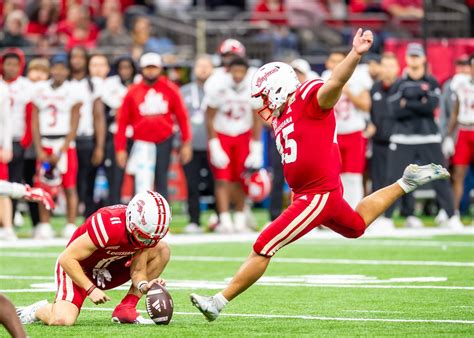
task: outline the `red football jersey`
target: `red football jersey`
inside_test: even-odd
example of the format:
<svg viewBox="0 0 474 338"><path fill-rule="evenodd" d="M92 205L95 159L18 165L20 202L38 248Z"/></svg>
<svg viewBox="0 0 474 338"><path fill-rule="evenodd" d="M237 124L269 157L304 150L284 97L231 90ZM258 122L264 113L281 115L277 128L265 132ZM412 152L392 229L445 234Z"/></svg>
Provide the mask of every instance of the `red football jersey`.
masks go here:
<svg viewBox="0 0 474 338"><path fill-rule="evenodd" d="M336 123L334 109L323 110L318 104L316 95L324 82L319 79L305 81L297 90L294 97L287 105L280 117L273 119L272 124L274 130L277 148L281 156L284 170L284 175L291 189L297 194L316 193L322 193L334 190L340 187L341 158L337 142Z"/></svg>
<svg viewBox="0 0 474 338"><path fill-rule="evenodd" d="M99 284L97 278L102 275L102 285L97 285L103 289L109 289L121 284L130 278L129 269L125 265L140 248L132 244L129 240L125 224L126 210L126 205L113 205L115 206L105 207L100 209L86 220L85 223L76 230L68 244L68 246L76 239L87 232L97 249L92 255L80 262L80 264L85 273L94 284ZM128 274L125 276L116 276L118 271L119 274ZM119 278L120 284L117 283Z"/></svg>

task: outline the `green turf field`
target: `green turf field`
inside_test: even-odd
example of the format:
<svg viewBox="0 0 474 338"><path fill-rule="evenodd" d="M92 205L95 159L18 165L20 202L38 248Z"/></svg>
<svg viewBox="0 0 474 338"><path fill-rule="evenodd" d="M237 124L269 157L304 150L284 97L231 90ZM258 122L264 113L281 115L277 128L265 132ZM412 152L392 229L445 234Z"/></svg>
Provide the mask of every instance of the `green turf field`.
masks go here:
<svg viewBox="0 0 474 338"><path fill-rule="evenodd" d="M474 235L399 239L319 239L302 240L278 253L261 284L253 287L226 308L223 316L213 323L208 323L189 302L188 295L193 291L204 294L213 294L231 277L250 250L251 242L178 245L172 245L172 259L164 274L175 303L175 314L169 326L127 326L110 323L111 310L125 294L126 290L108 291L112 301L102 306L95 306L87 299L76 326L64 328L50 327L36 324L26 327L30 337L81 336L85 337L220 336L294 336L298 335L331 337L346 336L474 336ZM42 299L52 299L53 267L60 247L44 248L0 249L0 288L17 306L26 305ZM7 333L0 328L0 337ZM138 308L145 310L142 301Z"/></svg>

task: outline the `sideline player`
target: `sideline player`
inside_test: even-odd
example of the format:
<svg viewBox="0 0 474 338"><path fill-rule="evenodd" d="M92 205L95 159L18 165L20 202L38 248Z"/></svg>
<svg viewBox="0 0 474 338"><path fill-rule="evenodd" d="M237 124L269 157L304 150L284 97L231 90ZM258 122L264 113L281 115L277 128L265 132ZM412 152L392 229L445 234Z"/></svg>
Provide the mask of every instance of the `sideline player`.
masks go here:
<svg viewBox="0 0 474 338"><path fill-rule="evenodd" d="M451 85L456 97L453 109L448 126L448 131L447 136L443 144L446 153L450 155L454 154L452 158L453 167L453 186L455 206L456 210L459 210L464 187L464 180L470 165L474 163L474 54L469 57L469 62L471 70L471 76L458 77L458 81L454 78ZM456 129L460 130L455 145L453 140Z"/></svg>
<svg viewBox="0 0 474 338"><path fill-rule="evenodd" d="M323 224L344 236L350 238L360 237L368 226L387 208L400 197L433 180L449 178L449 174L446 169L434 164L423 166L410 165L406 168L402 178L395 183L373 193L362 200L354 211L342 197L340 174L341 162L337 140L335 115L333 107L337 102L345 85L362 57L371 47L373 40L372 32L359 29L354 37L352 50L340 64L335 67L330 78L325 83L321 80L312 80L300 85L295 73L289 65L278 62L270 63L262 66L252 80L252 96L261 97L265 105L261 112L270 110L273 116L272 125L275 131L277 146L282 157L285 176L295 195L293 202L285 211L260 234L253 246L253 251L226 288L212 297L208 297L191 294L191 301L205 316L209 321L215 320L227 303L243 292L258 280L264 273L273 255L284 246L298 239L319 225Z"/></svg>
<svg viewBox="0 0 474 338"><path fill-rule="evenodd" d="M21 198L31 202L38 202L43 203L48 210L54 209L54 203L50 195L46 192L39 188L32 188L27 185L0 180L0 196L9 197L15 199L19 199ZM15 308L9 299L0 293L0 307L3 311L0 311L0 324L5 326L5 327L12 337L18 338L22 337L26 337L26 333L15 312Z"/></svg>
<svg viewBox="0 0 474 338"><path fill-rule="evenodd" d="M256 114L252 112L257 108L255 104L256 100L250 102L252 72L246 59L236 56L227 64L228 70L227 76L222 76L222 82L214 86L213 77L209 79L205 86L207 108L206 117L209 151L209 158L215 181L215 194L220 223L218 230L227 233L247 231L246 217L244 212L245 204L245 195L242 184L242 176L246 168L261 169L263 162L263 147L260 140L261 134L261 125ZM235 202L234 222L233 223L229 211L231 202Z"/></svg>
<svg viewBox="0 0 474 338"><path fill-rule="evenodd" d="M48 325L69 326L75 323L84 301L88 296L94 304L103 304L110 300L104 291L118 287L131 279L132 285L127 294L113 312L112 321L119 323L144 323L149 321L142 318L135 309L142 295L148 291L154 283L165 284L159 277L169 260L169 246L161 240L168 233L171 216L170 206L159 193L148 191L136 195L128 205L116 205L100 209L87 219L85 223L77 229L65 249L60 255L56 264L55 273L57 291L54 303L50 304L45 299L17 311L22 323L27 324L40 321Z"/></svg>

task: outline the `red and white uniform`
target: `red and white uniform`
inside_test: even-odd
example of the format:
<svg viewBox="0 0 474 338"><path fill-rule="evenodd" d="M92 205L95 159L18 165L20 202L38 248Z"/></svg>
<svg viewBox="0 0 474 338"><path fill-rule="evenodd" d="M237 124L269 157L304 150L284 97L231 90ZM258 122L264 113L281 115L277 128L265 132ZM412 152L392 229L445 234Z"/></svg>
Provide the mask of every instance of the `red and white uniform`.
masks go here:
<svg viewBox="0 0 474 338"><path fill-rule="evenodd" d="M233 80L231 75L222 68L218 68L209 79L205 82L205 104L209 107L217 109L213 126L216 132L222 148L226 153L230 161L226 168L218 168L211 165L215 178L220 180L235 181L241 181L241 175L245 169L244 163L250 151L249 146L251 135L251 131L253 124L253 110L260 107L259 101L255 100L251 100L251 80L256 69L249 68L245 77L240 84L236 84Z"/></svg>
<svg viewBox="0 0 474 338"><path fill-rule="evenodd" d="M293 203L273 222L262 232L254 245L254 251L260 255L271 256L278 250L301 237L319 225L323 224L346 237L358 237L364 233L366 226L360 215L355 212L342 197L342 190L339 176L341 169L341 159L337 142L335 109L322 110L317 101L317 92L323 84L323 80L309 80L302 84L297 90L292 100L290 100L281 116L273 119L272 124L275 134L277 148L281 155L285 178L295 195Z"/></svg>
<svg viewBox="0 0 474 338"><path fill-rule="evenodd" d="M37 84L33 100L33 105L38 109L39 117L39 124L42 147L48 153L58 152L63 145L65 136L70 132L71 125L71 111L74 105L83 102L79 92L80 88L68 81L64 82L59 88L52 88L52 81L44 81ZM74 143L72 142L66 155L61 156L58 166L63 176L63 186L70 189L76 185L77 177L77 156Z"/></svg>
<svg viewBox="0 0 474 338"><path fill-rule="evenodd" d="M454 77L451 88L455 92L459 106L458 116L457 119L459 132L455 148L455 152L452 161L454 165L469 165L474 162L474 79L470 77L460 78Z"/></svg>
<svg viewBox="0 0 474 338"><path fill-rule="evenodd" d="M175 120L178 124L183 142L188 142L191 138L191 132L188 114L183 100L178 87L163 76L152 86L146 85L143 81L131 86L125 96L117 114L117 119L118 129L114 139L116 151L125 150L127 145L126 134L126 129L129 124L133 127L133 139L153 143L160 143L171 137L174 132L173 128Z"/></svg>
<svg viewBox="0 0 474 338"><path fill-rule="evenodd" d="M0 82L0 151L12 152L12 117L10 113L10 102L8 98L8 88L4 83ZM0 158L0 180L8 180L8 163L4 162L3 163Z"/></svg>
<svg viewBox="0 0 474 338"><path fill-rule="evenodd" d="M84 78L80 80L71 80L71 83L76 86L81 99L82 105L80 109L80 116L77 134L78 137L92 137L94 134L93 109L93 105L95 100L101 97L101 90L103 82L104 81L100 79L95 77L93 78Z"/></svg>
<svg viewBox="0 0 474 338"><path fill-rule="evenodd" d="M8 88L11 112L14 122L12 126L13 138L14 141L21 141L24 139L27 132L27 121L30 122L30 116L27 115L29 107L27 106L31 103L32 83L24 77L20 76L13 81L9 82L4 82Z"/></svg>
<svg viewBox="0 0 474 338"><path fill-rule="evenodd" d="M76 230L68 244L68 246L85 233L89 235L92 241L97 248L92 255L80 262L80 264L84 272L94 285L103 290L107 290L115 288L125 283L130 280L130 261L133 255L138 252L140 248L131 244L126 228L126 205L115 205L100 209L86 220L85 223ZM69 301L74 304L80 309L87 295L86 290L75 284L58 263L56 263L56 284L57 288L56 301L61 300Z"/></svg>
<svg viewBox="0 0 474 338"><path fill-rule="evenodd" d="M352 173L363 174L365 167L365 152L366 142L362 133L365 128L368 116L368 112L357 109L345 94L342 94L336 106L334 107L337 121L337 127L338 141L340 149L342 161L342 173ZM364 91L370 91L374 81L370 77L367 71L359 66L348 81L347 86L352 94L358 96ZM324 71L323 76L325 81L331 76L331 71Z"/></svg>

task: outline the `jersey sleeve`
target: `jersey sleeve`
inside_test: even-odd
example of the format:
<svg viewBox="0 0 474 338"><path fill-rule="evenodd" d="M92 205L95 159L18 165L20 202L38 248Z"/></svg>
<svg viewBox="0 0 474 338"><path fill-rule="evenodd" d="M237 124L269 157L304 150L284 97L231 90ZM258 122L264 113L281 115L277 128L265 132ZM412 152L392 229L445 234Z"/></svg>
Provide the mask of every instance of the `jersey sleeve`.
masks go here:
<svg viewBox="0 0 474 338"><path fill-rule="evenodd" d="M111 221L111 217L110 213L102 209L92 215L87 221L87 231L92 241L97 248L105 248L106 246L115 245L119 242L120 238L119 239L117 235L117 231L115 231Z"/></svg>
<svg viewBox="0 0 474 338"><path fill-rule="evenodd" d="M311 118L322 119L326 117L331 110L332 109L322 109L319 105L317 98L317 93L324 83L324 80L319 79L305 81L298 90L299 99L303 100L306 103L302 113Z"/></svg>

